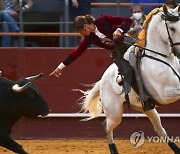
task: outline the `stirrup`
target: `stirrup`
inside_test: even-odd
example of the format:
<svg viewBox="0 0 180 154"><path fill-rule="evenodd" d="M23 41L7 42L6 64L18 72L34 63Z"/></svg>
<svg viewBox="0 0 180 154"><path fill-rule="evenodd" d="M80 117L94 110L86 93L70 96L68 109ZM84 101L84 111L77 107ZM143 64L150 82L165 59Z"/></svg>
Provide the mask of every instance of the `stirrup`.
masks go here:
<svg viewBox="0 0 180 154"><path fill-rule="evenodd" d="M116 82L117 82L119 86L123 86L124 84L123 76L118 73L118 74L116 78ZM121 81L118 81L118 79L121 75Z"/></svg>

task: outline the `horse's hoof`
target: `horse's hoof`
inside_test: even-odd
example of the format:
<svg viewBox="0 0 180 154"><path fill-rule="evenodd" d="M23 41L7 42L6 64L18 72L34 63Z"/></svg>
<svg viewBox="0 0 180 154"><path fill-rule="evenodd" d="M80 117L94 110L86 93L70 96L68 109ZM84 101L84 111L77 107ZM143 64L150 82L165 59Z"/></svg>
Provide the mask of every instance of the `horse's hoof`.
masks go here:
<svg viewBox="0 0 180 154"><path fill-rule="evenodd" d="M175 154L180 154L180 149L174 142L170 141L168 143L169 147L173 150Z"/></svg>
<svg viewBox="0 0 180 154"><path fill-rule="evenodd" d="M109 149L111 153L112 154L118 154L118 151L115 144L113 143L114 144L109 144Z"/></svg>

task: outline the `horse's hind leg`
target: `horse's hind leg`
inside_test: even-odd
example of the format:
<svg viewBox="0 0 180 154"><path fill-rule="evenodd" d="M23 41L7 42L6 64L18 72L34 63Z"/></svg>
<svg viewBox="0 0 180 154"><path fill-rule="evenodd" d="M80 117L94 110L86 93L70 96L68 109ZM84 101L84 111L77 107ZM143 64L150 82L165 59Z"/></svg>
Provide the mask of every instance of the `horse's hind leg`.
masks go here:
<svg viewBox="0 0 180 154"><path fill-rule="evenodd" d="M102 126L106 134L107 142L108 140L109 149L111 154L118 154L118 151L114 142L113 137L113 131L114 129L118 124L115 123L111 121L111 123L109 119L108 120L106 119L102 124Z"/></svg>
<svg viewBox="0 0 180 154"><path fill-rule="evenodd" d="M122 118L123 108L123 107L119 101L117 106L114 101L112 102L111 102L111 108L107 109L105 109L106 118L104 122L103 121L102 126L106 134L106 137L109 145L109 149L111 154L118 154L118 151L114 142L113 137L113 131L120 123ZM113 103L115 104L112 105L112 104Z"/></svg>
<svg viewBox="0 0 180 154"><path fill-rule="evenodd" d="M159 135L158 136L162 137L166 140L167 140L169 146L175 153L176 154L180 154L180 149L174 142L169 139L165 130L162 126L160 117L157 111L155 110L157 109L154 109L150 110L144 113L147 115L154 127L155 132Z"/></svg>

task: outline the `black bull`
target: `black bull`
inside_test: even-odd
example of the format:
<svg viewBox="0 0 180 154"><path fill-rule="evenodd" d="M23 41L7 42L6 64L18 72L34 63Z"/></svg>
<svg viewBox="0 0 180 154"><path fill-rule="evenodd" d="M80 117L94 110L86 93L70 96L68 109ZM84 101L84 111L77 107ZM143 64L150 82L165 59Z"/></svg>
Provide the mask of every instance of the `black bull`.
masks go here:
<svg viewBox="0 0 180 154"><path fill-rule="evenodd" d="M47 103L43 98L39 90L38 89L31 81L37 79L43 75L41 74L38 75L18 80L17 82L12 81L0 76L0 146L4 147L16 153L23 154L27 154L27 153L20 144L19 144L10 137L11 128L16 122L18 120L22 117L32 118L36 117L40 115L43 116L47 115L50 111L50 109Z"/></svg>

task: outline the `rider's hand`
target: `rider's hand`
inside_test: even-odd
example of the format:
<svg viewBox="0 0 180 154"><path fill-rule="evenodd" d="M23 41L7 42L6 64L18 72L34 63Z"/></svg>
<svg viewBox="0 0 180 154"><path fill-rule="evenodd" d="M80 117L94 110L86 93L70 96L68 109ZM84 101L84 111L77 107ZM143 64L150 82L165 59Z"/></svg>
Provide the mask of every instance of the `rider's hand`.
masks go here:
<svg viewBox="0 0 180 154"><path fill-rule="evenodd" d="M118 28L113 34L113 40L116 40L122 36L122 34L120 30Z"/></svg>
<svg viewBox="0 0 180 154"><path fill-rule="evenodd" d="M60 77L62 70L63 69L57 68L50 74L48 75L50 76L55 75L56 77Z"/></svg>

